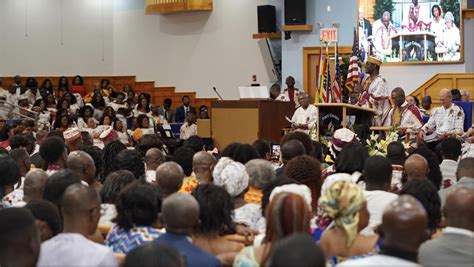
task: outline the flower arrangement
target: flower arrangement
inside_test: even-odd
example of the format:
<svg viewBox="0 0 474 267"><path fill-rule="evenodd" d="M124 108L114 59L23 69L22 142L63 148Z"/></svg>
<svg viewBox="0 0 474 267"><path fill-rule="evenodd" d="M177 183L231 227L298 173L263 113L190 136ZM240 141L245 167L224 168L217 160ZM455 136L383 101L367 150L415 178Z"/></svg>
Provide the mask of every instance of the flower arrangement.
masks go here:
<svg viewBox="0 0 474 267"><path fill-rule="evenodd" d="M366 140L369 156L373 156L377 155L386 156L387 154L387 148L390 143L394 142L399 141L399 137L398 133L397 128L398 127L394 126L386 134L385 139L381 139L379 134L371 133L370 138ZM405 148L409 147L409 143L402 142L405 147Z"/></svg>

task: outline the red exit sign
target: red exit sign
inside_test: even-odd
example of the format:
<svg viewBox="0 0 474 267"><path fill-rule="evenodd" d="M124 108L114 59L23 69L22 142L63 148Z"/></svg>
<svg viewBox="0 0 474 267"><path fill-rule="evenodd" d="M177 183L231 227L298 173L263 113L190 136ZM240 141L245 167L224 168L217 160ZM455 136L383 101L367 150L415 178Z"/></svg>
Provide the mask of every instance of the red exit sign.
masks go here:
<svg viewBox="0 0 474 267"><path fill-rule="evenodd" d="M320 38L321 42L337 42L337 28L324 28L320 29Z"/></svg>

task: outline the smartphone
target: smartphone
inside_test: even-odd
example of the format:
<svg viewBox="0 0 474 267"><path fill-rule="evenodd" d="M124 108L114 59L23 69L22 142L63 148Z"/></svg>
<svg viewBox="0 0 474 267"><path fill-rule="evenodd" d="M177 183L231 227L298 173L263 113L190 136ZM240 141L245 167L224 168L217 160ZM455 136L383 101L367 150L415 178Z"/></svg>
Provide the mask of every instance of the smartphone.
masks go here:
<svg viewBox="0 0 474 267"><path fill-rule="evenodd" d="M280 155L280 145L272 145L272 149L271 158L272 161L279 161Z"/></svg>

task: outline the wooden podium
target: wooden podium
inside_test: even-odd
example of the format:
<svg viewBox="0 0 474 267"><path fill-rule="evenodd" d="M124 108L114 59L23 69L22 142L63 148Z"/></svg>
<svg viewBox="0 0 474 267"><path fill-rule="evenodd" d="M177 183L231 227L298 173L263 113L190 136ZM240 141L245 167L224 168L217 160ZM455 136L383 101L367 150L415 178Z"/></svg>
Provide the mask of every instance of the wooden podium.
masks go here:
<svg viewBox="0 0 474 267"><path fill-rule="evenodd" d="M228 101L213 101L211 105L212 109L211 128L211 134L217 148L221 150L226 146L232 143L237 142L251 144L256 140L261 138L270 139L276 142L280 141L282 129L291 125L286 121L285 116L291 117L295 109L294 103L269 100L230 100Z"/></svg>
<svg viewBox="0 0 474 267"><path fill-rule="evenodd" d="M353 115L360 118L363 117L368 118L366 117L374 115L375 109L368 108L350 104L346 103L316 103L315 105L318 111L318 116L319 116L323 113L330 113L341 117L342 119L341 124L343 128L347 128L347 115ZM317 136L319 141L319 131L320 133L319 127L317 127ZM318 124L320 122L320 117L318 117Z"/></svg>

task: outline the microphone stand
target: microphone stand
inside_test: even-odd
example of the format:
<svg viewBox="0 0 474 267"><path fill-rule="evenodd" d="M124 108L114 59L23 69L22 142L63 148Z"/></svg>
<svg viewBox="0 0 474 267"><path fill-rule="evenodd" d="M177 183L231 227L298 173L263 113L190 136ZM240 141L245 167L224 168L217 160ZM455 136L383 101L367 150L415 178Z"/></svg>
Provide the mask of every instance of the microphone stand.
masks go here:
<svg viewBox="0 0 474 267"><path fill-rule="evenodd" d="M216 88L217 87L213 87L214 92L217 94L220 100L223 100L222 96L220 95Z"/></svg>

